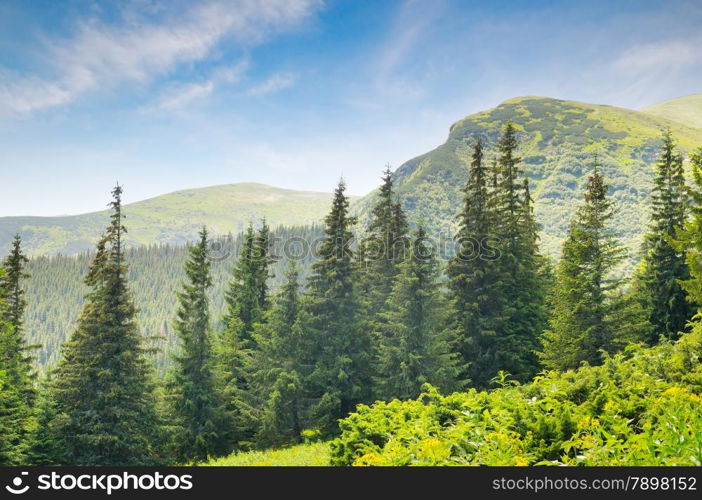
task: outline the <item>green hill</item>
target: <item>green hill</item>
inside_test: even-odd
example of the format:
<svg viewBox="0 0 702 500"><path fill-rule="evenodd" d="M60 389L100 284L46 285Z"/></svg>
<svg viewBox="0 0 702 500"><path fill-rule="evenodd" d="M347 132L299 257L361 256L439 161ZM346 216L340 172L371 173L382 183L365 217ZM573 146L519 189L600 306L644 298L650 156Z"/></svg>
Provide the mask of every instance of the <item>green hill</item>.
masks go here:
<svg viewBox="0 0 702 500"><path fill-rule="evenodd" d="M697 128L702 129L702 94L695 94L665 101L645 108L641 110L644 113L666 119Z"/></svg>
<svg viewBox="0 0 702 500"><path fill-rule="evenodd" d="M652 165L656 158L662 129L670 127L682 151L687 152L702 145L702 131L666 119L627 109L540 97L522 97L509 100L492 109L468 116L452 125L447 141L432 151L408 161L399 167L394 175L398 192L413 221L423 218L427 225L450 239L456 228L456 214L461 204L461 190L467 177L467 165L471 148L478 137L489 147L494 146L504 125L511 120L520 132L523 171L530 179L537 217L542 226L542 250L556 257L569 220L582 197L582 189L596 156L602 164L604 173L620 210L615 223L631 255L628 265L633 263L648 216L647 199L651 187ZM366 217L376 195L372 193L355 204L361 218Z"/></svg>
<svg viewBox="0 0 702 500"><path fill-rule="evenodd" d="M153 244L181 244L194 239L202 225L207 225L211 232L218 234L238 233L250 222L265 217L271 226L283 225L288 226L308 224L320 221L329 209L331 194L327 193L287 190L260 184L242 183L179 191L126 205L124 210L129 230L127 243L134 246ZM0 252L5 253L13 236L18 232L22 235L27 253L33 255L75 254L94 247L96 241L107 223L107 211L72 216L50 217L0 217Z"/></svg>

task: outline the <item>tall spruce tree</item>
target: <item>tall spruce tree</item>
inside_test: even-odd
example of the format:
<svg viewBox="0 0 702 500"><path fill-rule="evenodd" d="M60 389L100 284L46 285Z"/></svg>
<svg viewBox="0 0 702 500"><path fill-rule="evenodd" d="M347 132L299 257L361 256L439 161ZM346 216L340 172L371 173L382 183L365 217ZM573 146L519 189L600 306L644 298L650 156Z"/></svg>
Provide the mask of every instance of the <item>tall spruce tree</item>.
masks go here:
<svg viewBox="0 0 702 500"><path fill-rule="evenodd" d="M459 251L448 267L455 329L459 348L469 368L467 374L473 386L485 388L499 371L507 372L516 379L524 381L530 379L538 369L538 360L535 354L538 344L538 338L546 323L545 307L545 259L539 255L537 228L527 182L520 177L517 134L514 127L510 122L505 128L498 144L498 158L490 174L483 166L482 144L477 144L474 149L470 177L465 189L463 210L458 235Z"/></svg>
<svg viewBox="0 0 702 500"><path fill-rule="evenodd" d="M479 385L484 385L487 380L482 373L493 360L485 358L498 331L504 305L497 273L499 269L495 263L497 247L496 217L490 192L491 176L484 163L484 152L482 143L479 139L474 146L467 184L464 188L463 208L459 216L459 229L456 236L457 254L449 260L446 271L449 278L449 296L451 307L451 326L454 331L458 350L462 356L463 364L469 371L463 375Z"/></svg>
<svg viewBox="0 0 702 500"><path fill-rule="evenodd" d="M367 317L372 322L378 321L377 315L385 303L391 292L394 280L399 271L399 265L404 259L409 250L408 229L407 219L401 204L396 198L393 187L392 175L389 165L384 172L377 202L371 213L371 218L366 236L361 243L362 250L361 267L363 286L367 296Z"/></svg>
<svg viewBox="0 0 702 500"><path fill-rule="evenodd" d="M308 397L316 401L311 407L312 425L326 432L337 431L337 420L352 411L358 403L367 401L370 395L371 380L370 359L370 336L362 326L359 315L359 299L355 288L356 276L353 252L351 247L352 237L351 227L356 220L349 216L349 200L345 193L346 186L341 180L335 192L331 210L325 219L325 235L316 253L319 260L312 265L313 273L309 280L304 310L300 319L307 343L308 358L314 367L305 380Z"/></svg>
<svg viewBox="0 0 702 500"><path fill-rule="evenodd" d="M529 380L538 370L538 359L535 354L539 345L539 337L546 325L545 301L544 258L539 254L538 245L537 224L534 217L532 200L528 188L528 181L521 178L519 167L521 160L517 153L518 143L515 126L508 122L498 145L498 184L494 195L500 255L496 274L501 291L497 294L505 305L503 318L494 342L488 352L493 359L492 367L486 367L486 373L492 378L500 370L508 372L518 380L523 381Z"/></svg>
<svg viewBox="0 0 702 500"><path fill-rule="evenodd" d="M189 248L189 258L184 267L187 279L178 295L179 306L174 327L180 341L180 352L173 356L175 364L170 386L172 394L172 410L177 430L175 441L176 454L180 459L201 461L223 451L219 431L224 422L220 415L221 404L216 389L213 373L212 330L209 309L208 290L213 286L210 268L208 234L204 227L199 234L199 242Z"/></svg>
<svg viewBox="0 0 702 500"><path fill-rule="evenodd" d="M260 426L256 437L257 445L267 447L284 445L300 442L303 422L302 409L302 374L305 370L300 361L305 357L300 329L297 324L300 311L300 293L299 270L292 260L286 274L286 279L275 299L273 306L267 314L266 321L256 326L254 333L256 348L252 357L252 390L255 392L260 410Z"/></svg>
<svg viewBox="0 0 702 500"><path fill-rule="evenodd" d="M585 361L591 364L599 364L602 359L601 351L613 352L616 342L617 326L611 320L613 302L611 293L621 282L612 278L611 272L624 256L624 250L619 245L610 224L615 212L612 202L607 199L607 187L597 165L587 182L584 205L580 206L570 224L556 273L556 281L551 298L552 312L549 329L542 335L543 348L539 355L547 368L562 370L576 368Z"/></svg>
<svg viewBox="0 0 702 500"><path fill-rule="evenodd" d="M682 157L676 150L672 133L668 130L663 133L663 143L655 171L649 234L645 236L644 251L644 269L640 279L645 297L645 304L650 310L650 321L653 326L651 337L646 340L650 343L655 343L660 335L670 338L676 338L682 332L686 331L688 323L696 311L694 304L687 300L687 294L681 285L682 281L689 280L690 276L685 249L675 245L674 240L678 232L682 230L686 217L687 198Z"/></svg>
<svg viewBox="0 0 702 500"><path fill-rule="evenodd" d="M420 224L414 237L410 254L400 266L400 273L395 281L392 291L380 314L381 319L378 345L376 386L380 397L387 399L410 399L419 396L423 383L429 383L447 392L453 389L459 372L456 355L452 350L452 336L446 326L446 307L440 290L437 259L434 250L428 242L426 231Z"/></svg>
<svg viewBox="0 0 702 500"><path fill-rule="evenodd" d="M9 254L3 261L2 266L5 271L4 276L0 279L2 283L1 287L3 298L5 302L5 319L14 327L16 331L21 331L23 327L23 317L26 306L25 292L22 286L22 281L30 276L25 269L29 260L24 254L21 247L21 238L18 233L13 240L11 249Z"/></svg>
<svg viewBox="0 0 702 500"><path fill-rule="evenodd" d="M254 241L254 258L256 262L257 277L256 278L256 287L258 291L258 303L263 315L269 308L269 294L268 279L275 277L271 274L270 267L277 260L271 253L271 232L265 218L261 220L261 227L257 232Z"/></svg>
<svg viewBox="0 0 702 500"><path fill-rule="evenodd" d="M254 324L261 319L263 312L261 299L259 258L256 243L256 234L252 224L249 224L243 238L242 247L233 271L233 278L225 295L227 311L224 321L226 329L241 328L239 336L244 343L249 341Z"/></svg>
<svg viewBox="0 0 702 500"><path fill-rule="evenodd" d="M0 277L0 294L5 305L0 312L0 314L11 328L6 332L4 341L5 349L2 365L6 371L12 384L21 395L29 407L33 406L36 393L34 386L35 373L33 367L33 358L30 353L31 349L38 347L27 345L24 333L24 312L27 305L22 281L30 277L25 269L28 261L22 250L20 236L16 235L12 243L11 251L1 264L5 271Z"/></svg>
<svg viewBox="0 0 702 500"><path fill-rule="evenodd" d="M152 373L136 323L136 310L128 287L122 240L125 232L121 201L122 188L118 184L112 192L110 224L98 245L96 254L85 281L90 289L76 328L71 337L63 346L63 356L56 369L52 383L52 394L55 399L57 412L56 420L60 435L64 437L64 462L73 465L109 465L113 466L153 464L160 459L154 446L161 424L155 409Z"/></svg>
<svg viewBox="0 0 702 500"><path fill-rule="evenodd" d="M251 334L255 324L261 321L268 306L268 290L267 281L270 276L270 265L274 260L270 254L270 231L264 219L261 229L255 231L251 223L244 234L242 247L233 271L233 277L225 296L227 307L224 323L226 328L240 328L239 337L245 343L251 343Z"/></svg>
<svg viewBox="0 0 702 500"><path fill-rule="evenodd" d="M268 288L267 283L270 273L269 269L273 259L270 254L270 231L264 219L261 229L255 231L251 223L244 234L242 247L233 271L233 278L225 295L227 307L223 322L225 326L218 339L216 346L217 383L225 402L224 411L228 422L225 440L230 447L243 448L251 446L259 425L259 417L255 397L250 385L250 377L252 357L256 347L253 333L257 325L265 321L265 314L268 307Z"/></svg>

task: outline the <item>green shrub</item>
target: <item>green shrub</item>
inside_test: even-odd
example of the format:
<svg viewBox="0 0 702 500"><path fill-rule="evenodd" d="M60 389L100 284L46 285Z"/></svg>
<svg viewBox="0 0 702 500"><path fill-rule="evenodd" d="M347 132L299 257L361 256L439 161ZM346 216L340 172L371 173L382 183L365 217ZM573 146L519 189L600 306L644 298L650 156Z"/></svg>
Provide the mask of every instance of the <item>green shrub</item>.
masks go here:
<svg viewBox="0 0 702 500"><path fill-rule="evenodd" d="M360 405L356 412L340 422L341 436L331 443L331 465L702 465L702 367L699 360L702 350L702 327L698 327L675 343L665 343L653 348L633 347L626 352L607 359L603 366L593 367L586 365L575 371L543 373L527 385L502 387L491 391L470 391L443 396L430 386L425 386L423 393L417 400L378 402L371 406Z"/></svg>

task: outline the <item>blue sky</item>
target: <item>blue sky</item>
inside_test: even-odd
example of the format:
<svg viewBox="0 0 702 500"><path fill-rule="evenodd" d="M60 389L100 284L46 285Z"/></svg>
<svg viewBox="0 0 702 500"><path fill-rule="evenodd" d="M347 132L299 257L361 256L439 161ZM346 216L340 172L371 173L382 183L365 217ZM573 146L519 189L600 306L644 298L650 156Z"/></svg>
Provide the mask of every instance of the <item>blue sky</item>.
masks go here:
<svg viewBox="0 0 702 500"><path fill-rule="evenodd" d="M116 179L125 186L126 201L134 201L179 189L237 182L260 182L288 188L330 191L343 174L352 193L362 195L376 186L385 163L395 166L444 142L451 122L518 95L541 95L636 108L676 96L702 92L702 3L698 1L485 1L199 0L131 0L120 2L29 0L2 0L0 12L0 215L51 215L101 210Z"/></svg>

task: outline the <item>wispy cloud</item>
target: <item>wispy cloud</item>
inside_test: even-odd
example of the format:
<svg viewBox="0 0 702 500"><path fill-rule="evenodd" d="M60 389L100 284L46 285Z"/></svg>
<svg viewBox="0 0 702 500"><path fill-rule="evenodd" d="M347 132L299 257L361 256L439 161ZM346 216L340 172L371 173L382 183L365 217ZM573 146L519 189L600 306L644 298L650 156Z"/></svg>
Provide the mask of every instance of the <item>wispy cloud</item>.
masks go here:
<svg viewBox="0 0 702 500"><path fill-rule="evenodd" d="M657 72L681 69L702 62L702 52L700 48L702 44L702 36L695 39L675 40L666 40L654 43L640 44L627 48L612 64L615 69L625 73L644 73Z"/></svg>
<svg viewBox="0 0 702 500"><path fill-rule="evenodd" d="M157 103L156 108L160 110L169 111L176 111L185 108L194 102L199 101L207 97L211 94L219 87L234 84L240 81L242 77L249 67L249 62L247 58L232 67L225 67L217 68L206 80L199 82L180 83L169 86Z"/></svg>
<svg viewBox="0 0 702 500"><path fill-rule="evenodd" d="M290 73L277 73L272 75L261 83L256 85L249 89L248 94L252 96L260 96L275 93L279 91L292 86L297 81L297 75Z"/></svg>
<svg viewBox="0 0 702 500"><path fill-rule="evenodd" d="M419 62L413 59L418 47L431 29L433 24L445 13L447 6L447 0L438 0L430 2L424 2L420 0L405 0L398 9L392 24L388 38L376 55L374 63L376 87L384 93L403 96L420 96L422 92L417 78L402 76L402 67L410 61L415 70Z"/></svg>
<svg viewBox="0 0 702 500"><path fill-rule="evenodd" d="M623 50L619 55L614 58L609 67L612 71L614 80L621 82L619 94L635 107L647 105L658 100L675 96L681 93L680 88L681 83L689 72L702 64L702 53L699 49L702 44L702 36L693 36L685 39L675 39L663 40L653 43L644 43L631 46Z"/></svg>
<svg viewBox="0 0 702 500"><path fill-rule="evenodd" d="M172 16L157 23L131 20L127 25L106 25L98 22L82 21L72 37L61 40L54 40L46 47L48 76L13 73L6 71L0 73L0 112L24 113L74 102L79 96L96 89L128 82L149 83L155 78L173 71L178 65L198 62L209 56L223 40L232 40L245 47L256 45L277 33L294 28L309 18L322 5L320 0L213 0L196 5L177 16ZM206 82L184 89L183 99L194 98L212 91L212 85Z"/></svg>

